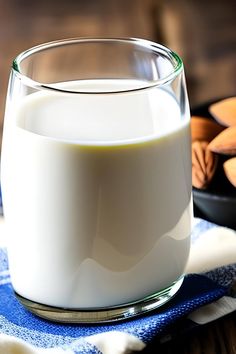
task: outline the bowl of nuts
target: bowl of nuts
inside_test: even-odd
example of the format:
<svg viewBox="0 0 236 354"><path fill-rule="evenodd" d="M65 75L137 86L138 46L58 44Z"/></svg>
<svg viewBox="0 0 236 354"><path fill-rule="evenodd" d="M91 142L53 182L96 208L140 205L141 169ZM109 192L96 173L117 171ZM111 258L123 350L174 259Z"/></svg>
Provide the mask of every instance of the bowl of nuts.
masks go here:
<svg viewBox="0 0 236 354"><path fill-rule="evenodd" d="M192 178L194 207L195 215L202 217L217 224L229 227L236 229L236 97L232 97L210 102L192 110L191 115L192 149Z"/></svg>

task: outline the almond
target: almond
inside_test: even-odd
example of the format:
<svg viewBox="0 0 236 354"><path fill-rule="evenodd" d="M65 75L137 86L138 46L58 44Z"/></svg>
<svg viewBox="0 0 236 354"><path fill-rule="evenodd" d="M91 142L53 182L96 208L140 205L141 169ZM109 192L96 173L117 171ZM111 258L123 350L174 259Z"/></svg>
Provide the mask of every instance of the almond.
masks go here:
<svg viewBox="0 0 236 354"><path fill-rule="evenodd" d="M196 141L197 140L202 141L206 141L210 142L216 136L225 128L220 125L212 120L205 118L197 116L192 116L191 121L191 127L192 141Z"/></svg>
<svg viewBox="0 0 236 354"><path fill-rule="evenodd" d="M196 141L192 143L192 185L196 188L200 189L204 189L208 186L214 175L217 165L218 161L218 157L214 154L208 149L208 142L204 141Z"/></svg>
<svg viewBox="0 0 236 354"><path fill-rule="evenodd" d="M223 167L225 174L228 179L233 186L236 187L236 157L235 157L228 159L225 163L224 161Z"/></svg>
<svg viewBox="0 0 236 354"><path fill-rule="evenodd" d="M209 147L209 149L213 152L214 152L227 155L235 155L236 153L236 126L231 126L233 127L229 127L224 130L210 142Z"/></svg>
<svg viewBox="0 0 236 354"><path fill-rule="evenodd" d="M232 126L236 125L236 97L232 97L220 101L211 105L210 104L209 111L214 118L221 124L225 126Z"/></svg>

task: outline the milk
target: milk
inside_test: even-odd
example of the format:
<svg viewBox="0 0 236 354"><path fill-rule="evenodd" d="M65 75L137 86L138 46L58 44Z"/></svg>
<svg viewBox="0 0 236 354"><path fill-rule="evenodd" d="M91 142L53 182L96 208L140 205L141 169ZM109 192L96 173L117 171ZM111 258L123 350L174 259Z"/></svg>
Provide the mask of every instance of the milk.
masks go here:
<svg viewBox="0 0 236 354"><path fill-rule="evenodd" d="M94 94L67 94L45 91L34 93L22 99L6 117L2 155L2 176L4 211L9 235L9 259L12 283L16 292L25 298L47 305L71 308L86 308L110 306L136 301L169 286L182 276L189 255L190 233L191 196L189 125L188 117L180 117L180 107L169 91L157 88L133 92ZM105 91L131 87L134 82L119 80L73 82L77 90L95 91L99 89Z"/></svg>

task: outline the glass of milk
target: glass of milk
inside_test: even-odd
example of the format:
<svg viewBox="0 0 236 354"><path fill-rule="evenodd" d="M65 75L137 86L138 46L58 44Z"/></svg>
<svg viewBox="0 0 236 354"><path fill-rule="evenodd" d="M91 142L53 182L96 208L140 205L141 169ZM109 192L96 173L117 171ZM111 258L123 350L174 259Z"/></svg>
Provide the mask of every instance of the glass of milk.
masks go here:
<svg viewBox="0 0 236 354"><path fill-rule="evenodd" d="M2 148L1 175L4 212L8 233L8 256L12 283L16 296L24 306L37 315L56 321L73 322L91 322L114 321L142 314L159 307L174 296L183 282L185 266L189 256L192 206L191 189L190 135L190 117L182 60L167 47L145 40L137 39L70 39L39 45L20 54L13 62L7 99Z"/></svg>

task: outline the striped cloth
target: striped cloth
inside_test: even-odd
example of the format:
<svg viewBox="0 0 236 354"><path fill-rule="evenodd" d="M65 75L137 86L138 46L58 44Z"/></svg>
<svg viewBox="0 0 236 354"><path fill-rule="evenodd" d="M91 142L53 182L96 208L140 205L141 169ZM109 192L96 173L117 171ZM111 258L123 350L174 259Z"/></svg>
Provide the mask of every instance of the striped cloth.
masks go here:
<svg viewBox="0 0 236 354"><path fill-rule="evenodd" d="M74 325L53 323L37 317L30 313L21 306L16 299L12 289L8 268L6 240L3 217L0 221L0 354L83 354L87 353L106 354L117 354L130 353L134 351L140 351L154 340L162 340L170 339L180 331L179 322L175 327L176 322L181 319L185 326L184 330L191 327L211 321L235 310L236 306L236 300L234 296L236 273L236 235L235 231L215 225L200 219L194 219L190 257L187 269L187 275L179 292L167 305L144 316L118 323L102 325Z"/></svg>

